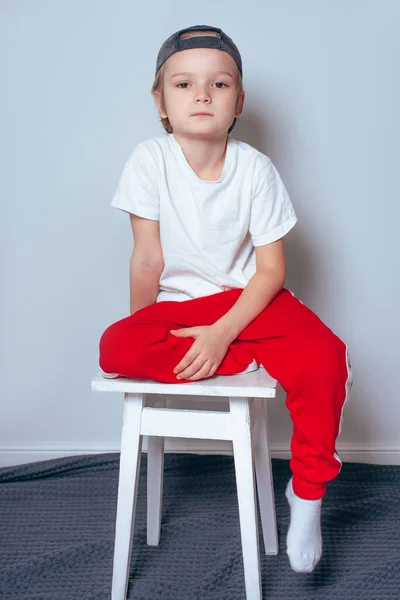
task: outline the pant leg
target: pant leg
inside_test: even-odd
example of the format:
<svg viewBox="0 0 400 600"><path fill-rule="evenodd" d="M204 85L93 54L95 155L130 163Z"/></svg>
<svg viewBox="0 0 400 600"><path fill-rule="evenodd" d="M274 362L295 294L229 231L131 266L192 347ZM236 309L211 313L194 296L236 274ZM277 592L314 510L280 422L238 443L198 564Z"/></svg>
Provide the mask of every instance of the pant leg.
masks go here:
<svg viewBox="0 0 400 600"><path fill-rule="evenodd" d="M258 327L261 340L251 342L254 356L279 383L286 392L286 405L289 410L293 426L290 467L293 474L293 487L295 494L302 498L312 500L322 498L326 493L326 484L340 473L342 463L337 453L335 444L341 429L344 404L348 398L352 380L350 360L347 345L308 308L286 289L262 314L259 324L255 320L241 333L243 341L250 338Z"/></svg>
<svg viewBox="0 0 400 600"><path fill-rule="evenodd" d="M309 309L288 290L283 289L267 307L233 340L215 375L226 375L242 372L254 358L280 383L287 394L286 403L294 425L291 446L292 457L290 463L293 474L293 487L296 494L304 499L318 499L326 494L326 482L338 476L342 464L336 452L335 442L340 431L343 408L351 381L351 374L346 345ZM182 302L166 301L151 305L108 327L100 340L100 367L106 372L119 373L125 377L151 379L172 383L184 383L189 380L177 380L172 370L193 344L193 338L177 338L169 333L169 329L212 324L222 316L233 306L243 290L236 289Z"/></svg>
<svg viewBox="0 0 400 600"><path fill-rule="evenodd" d="M185 379L177 380L173 370L193 344L194 338L179 338L168 332L172 329L212 324L225 314L235 303L244 289L239 288L185 301L164 301L150 305L125 318L110 325L102 334L99 345L99 364L104 373L118 373L122 376L135 379L150 379L167 383L188 383ZM215 374L222 375L230 375L243 372L253 360L249 344L238 344L236 339L230 346Z"/></svg>

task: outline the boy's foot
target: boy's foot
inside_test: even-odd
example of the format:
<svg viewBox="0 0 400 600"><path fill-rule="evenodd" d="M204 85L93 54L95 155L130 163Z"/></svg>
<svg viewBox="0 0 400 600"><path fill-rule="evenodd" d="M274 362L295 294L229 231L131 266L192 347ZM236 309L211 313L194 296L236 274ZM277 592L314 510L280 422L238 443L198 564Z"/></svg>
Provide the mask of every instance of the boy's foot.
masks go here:
<svg viewBox="0 0 400 600"><path fill-rule="evenodd" d="M285 494L290 507L290 523L286 540L287 544L287 548L286 552L289 558L290 564L292 569L297 572L312 572L322 555L322 540L320 520L322 499L316 500L308 500L297 497L293 490L291 478L287 486Z"/></svg>
<svg viewBox="0 0 400 600"><path fill-rule="evenodd" d="M101 368L101 374L104 378L111 379L120 378L121 376L117 373L108 373L104 372Z"/></svg>

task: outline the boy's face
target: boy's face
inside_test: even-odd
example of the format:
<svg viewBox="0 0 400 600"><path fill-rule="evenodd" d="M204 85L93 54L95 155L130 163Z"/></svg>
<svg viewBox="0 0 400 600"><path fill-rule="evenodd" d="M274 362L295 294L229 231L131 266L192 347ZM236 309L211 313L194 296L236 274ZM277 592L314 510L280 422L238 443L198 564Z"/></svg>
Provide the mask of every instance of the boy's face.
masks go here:
<svg viewBox="0 0 400 600"><path fill-rule="evenodd" d="M239 117L243 108L244 96L243 92L238 112L236 109L239 73L235 61L228 53L216 49L196 48L177 52L168 58L164 65L164 96L166 113L162 112L159 100L159 94L154 95L161 118L167 116L175 133L195 138L214 139L226 134L233 121L234 117ZM194 116L200 112L210 113L211 116Z"/></svg>

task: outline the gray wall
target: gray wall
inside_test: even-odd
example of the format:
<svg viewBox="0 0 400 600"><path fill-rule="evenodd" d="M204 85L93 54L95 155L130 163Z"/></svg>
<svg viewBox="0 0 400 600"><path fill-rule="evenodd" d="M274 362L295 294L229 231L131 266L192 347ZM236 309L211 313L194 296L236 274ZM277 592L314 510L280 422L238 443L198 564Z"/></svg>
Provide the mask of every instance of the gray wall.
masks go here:
<svg viewBox="0 0 400 600"><path fill-rule="evenodd" d="M0 2L1 117L1 366L0 464L12 464L49 457L119 449L123 396L90 392L90 379L98 370L98 341L107 326L129 314L128 264L133 242L128 216L109 206L125 161L137 143L162 132L150 91L158 49L165 38L177 29L197 23L220 26L232 37L242 53L246 96L244 114L231 135L250 143L272 158L280 172L300 220L286 238L288 273L286 285L350 346L355 383L344 412L343 429L337 445L341 459L400 464L400 407L398 387L399 343L398 297L399 293L399 84L398 73L400 4L396 1L340 1L266 2L229 0L217 3L205 0L201 8L179 1L142 4L126 1L4 1ZM291 425L282 390L270 406L272 456L288 456ZM201 446L204 451L216 449L216 443Z"/></svg>

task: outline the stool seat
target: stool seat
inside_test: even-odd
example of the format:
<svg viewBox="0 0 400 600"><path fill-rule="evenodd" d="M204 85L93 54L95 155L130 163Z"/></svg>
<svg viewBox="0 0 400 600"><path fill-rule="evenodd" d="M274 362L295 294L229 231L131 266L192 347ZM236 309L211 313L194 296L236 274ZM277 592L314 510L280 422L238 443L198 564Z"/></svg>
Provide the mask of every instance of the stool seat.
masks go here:
<svg viewBox="0 0 400 600"><path fill-rule="evenodd" d="M147 474L147 544L154 546L159 545L161 529L164 452L164 438L172 437L231 440L233 445L246 594L246 600L262 600L260 559L256 493L256 480L257 485L265 553L272 556L278 554L278 542L271 463L269 452L266 398L275 398L277 381L268 374L262 365L255 371L243 374L224 376L219 375L193 382L172 384L152 380L123 378L107 379L100 373L91 378L92 391L124 393L124 407L121 446L111 599L116 600L126 600L132 547L143 435L147 435L148 449ZM177 409L165 407L168 395L175 396L200 396L209 403L215 402L216 397L226 397L229 401L229 410L194 410L189 407Z"/></svg>
<svg viewBox="0 0 400 600"><path fill-rule="evenodd" d="M106 379L100 373L92 378L92 391L109 391L129 393L140 393L157 394L215 396L231 396L236 397L247 396L260 398L275 397L277 380L271 377L264 367L260 366L257 370L249 373L225 376L220 374L209 378L197 381L175 384L159 382L153 380L124 378L116 379Z"/></svg>

